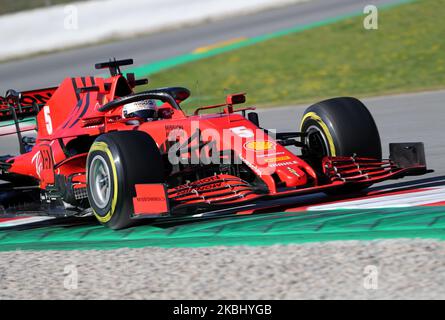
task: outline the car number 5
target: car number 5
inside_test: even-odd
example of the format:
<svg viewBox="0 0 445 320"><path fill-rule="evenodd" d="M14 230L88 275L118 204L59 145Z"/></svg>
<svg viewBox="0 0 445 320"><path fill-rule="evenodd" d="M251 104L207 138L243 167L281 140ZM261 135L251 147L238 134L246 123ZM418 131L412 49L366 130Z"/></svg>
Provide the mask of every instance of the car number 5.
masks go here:
<svg viewBox="0 0 445 320"><path fill-rule="evenodd" d="M44 118L46 126L47 133L50 135L53 133L52 118L51 120L50 114L50 110L49 106L44 106L43 112L44 114Z"/></svg>
<svg viewBox="0 0 445 320"><path fill-rule="evenodd" d="M243 126L239 126L241 127L237 127L231 128L231 131L238 136L242 138L250 138L254 137L254 134L252 130L247 128Z"/></svg>

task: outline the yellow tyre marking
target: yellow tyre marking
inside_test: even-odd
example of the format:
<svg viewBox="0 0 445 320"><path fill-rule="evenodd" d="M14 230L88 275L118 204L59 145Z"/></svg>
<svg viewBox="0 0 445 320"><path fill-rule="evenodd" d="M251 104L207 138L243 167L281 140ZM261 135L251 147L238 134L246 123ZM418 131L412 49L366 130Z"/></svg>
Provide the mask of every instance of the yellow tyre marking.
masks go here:
<svg viewBox="0 0 445 320"><path fill-rule="evenodd" d="M108 147L108 145L104 142L95 142L90 149L90 155L94 151L100 151L105 153L108 157L111 164L113 174L114 182L114 190L112 202L110 210L107 214L103 217L97 214L93 208L93 212L97 219L102 223L106 223L110 221L112 217L115 212L117 201L118 191L118 187L117 172L113 157L111 152ZM87 170L87 181L89 181L88 172Z"/></svg>
<svg viewBox="0 0 445 320"><path fill-rule="evenodd" d="M335 157L336 155L336 151L334 141L328 127L321 118L321 117L314 112L310 112L306 114L305 114L302 120L301 124L300 131L302 131L302 127L304 122L308 119L311 119L315 121L319 124L323 131L328 141L329 146L330 150L331 156Z"/></svg>

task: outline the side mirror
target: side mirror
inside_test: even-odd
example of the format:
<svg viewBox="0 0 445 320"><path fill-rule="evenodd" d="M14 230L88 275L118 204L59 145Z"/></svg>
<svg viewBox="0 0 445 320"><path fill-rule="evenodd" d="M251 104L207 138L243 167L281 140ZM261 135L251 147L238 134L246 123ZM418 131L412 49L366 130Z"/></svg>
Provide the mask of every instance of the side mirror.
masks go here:
<svg viewBox="0 0 445 320"><path fill-rule="evenodd" d="M5 97L8 102L12 101L12 103L16 105L18 108L20 113L21 111L22 113L21 107L21 103L20 103L22 95L21 93L16 91L12 89L10 89L6 92L6 96Z"/></svg>
<svg viewBox="0 0 445 320"><path fill-rule="evenodd" d="M246 102L246 94L244 93L240 93L236 94L229 95L226 97L226 101L227 105L231 106L237 104L242 104Z"/></svg>
<svg viewBox="0 0 445 320"><path fill-rule="evenodd" d="M21 97L21 93L18 92L12 89L9 89L6 93L6 98L16 100L18 99L19 101Z"/></svg>
<svg viewBox="0 0 445 320"><path fill-rule="evenodd" d="M250 112L249 114L248 112L248 120L250 121L258 127L260 127L259 120L259 118L258 113L254 112Z"/></svg>

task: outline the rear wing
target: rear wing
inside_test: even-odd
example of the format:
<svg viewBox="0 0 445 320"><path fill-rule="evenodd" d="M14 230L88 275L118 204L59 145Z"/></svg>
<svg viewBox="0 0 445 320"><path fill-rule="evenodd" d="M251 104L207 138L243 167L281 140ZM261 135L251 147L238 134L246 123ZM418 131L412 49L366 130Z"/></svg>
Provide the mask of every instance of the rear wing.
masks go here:
<svg viewBox="0 0 445 320"><path fill-rule="evenodd" d="M18 118L23 118L27 117L36 116L40 110L52 96L57 89L57 87L38 89L29 91L17 92L9 89L5 97L0 96L0 122L9 120L13 120L13 110L14 110Z"/></svg>

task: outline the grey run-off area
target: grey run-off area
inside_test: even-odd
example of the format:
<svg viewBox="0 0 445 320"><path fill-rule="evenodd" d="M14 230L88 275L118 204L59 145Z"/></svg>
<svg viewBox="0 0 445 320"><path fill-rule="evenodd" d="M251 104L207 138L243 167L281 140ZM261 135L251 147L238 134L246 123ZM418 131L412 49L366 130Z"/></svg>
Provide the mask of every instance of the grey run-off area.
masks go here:
<svg viewBox="0 0 445 320"><path fill-rule="evenodd" d="M0 299L441 299L445 298L445 243L425 240L388 240L384 241L362 242L355 241L267 247L225 247L165 249L158 248L124 249L109 251L61 251L0 253ZM76 290L73 285L73 270L77 271L78 279Z"/></svg>

